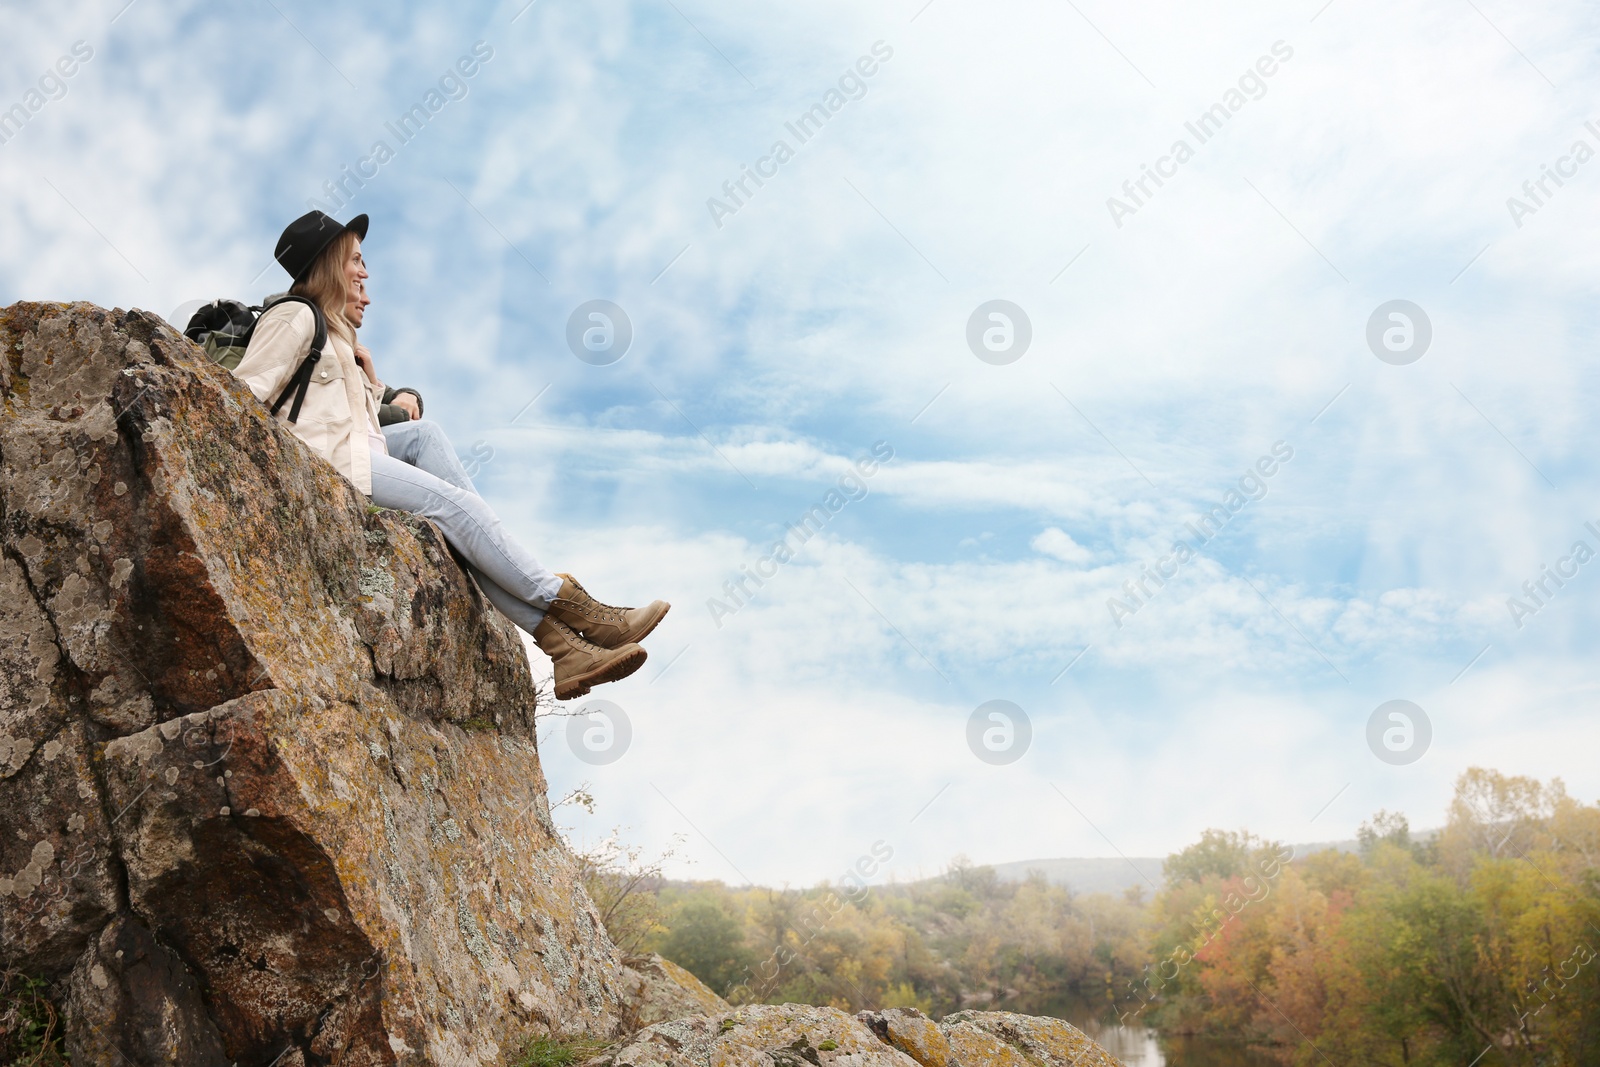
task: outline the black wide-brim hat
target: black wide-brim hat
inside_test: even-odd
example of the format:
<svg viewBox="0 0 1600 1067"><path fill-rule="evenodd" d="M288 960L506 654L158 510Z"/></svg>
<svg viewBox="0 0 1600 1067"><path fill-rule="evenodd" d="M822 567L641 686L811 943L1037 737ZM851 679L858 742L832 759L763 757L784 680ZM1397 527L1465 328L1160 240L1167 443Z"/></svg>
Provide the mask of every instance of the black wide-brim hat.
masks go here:
<svg viewBox="0 0 1600 1067"><path fill-rule="evenodd" d="M358 215L345 224L341 224L320 210L312 210L289 224L282 233L275 249L275 258L296 282L302 280L320 254L341 234L347 231L354 232L360 240L365 240L370 220L366 214Z"/></svg>

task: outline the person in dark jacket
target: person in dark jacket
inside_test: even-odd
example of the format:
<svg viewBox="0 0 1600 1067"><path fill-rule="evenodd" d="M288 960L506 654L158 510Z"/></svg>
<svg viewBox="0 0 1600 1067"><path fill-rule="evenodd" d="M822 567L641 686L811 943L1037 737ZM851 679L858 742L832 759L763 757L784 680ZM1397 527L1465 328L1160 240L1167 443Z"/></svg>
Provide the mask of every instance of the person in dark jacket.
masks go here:
<svg viewBox="0 0 1600 1067"><path fill-rule="evenodd" d="M423 412L423 402L419 391L409 387L386 387L380 403L378 420L381 427L422 418Z"/></svg>

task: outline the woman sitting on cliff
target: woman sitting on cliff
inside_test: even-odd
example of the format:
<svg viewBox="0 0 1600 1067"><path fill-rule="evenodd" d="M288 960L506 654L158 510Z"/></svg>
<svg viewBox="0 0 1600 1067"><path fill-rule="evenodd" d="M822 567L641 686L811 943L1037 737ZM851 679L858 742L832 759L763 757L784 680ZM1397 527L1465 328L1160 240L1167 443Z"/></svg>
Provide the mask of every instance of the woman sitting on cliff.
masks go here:
<svg viewBox="0 0 1600 1067"><path fill-rule="evenodd" d="M295 280L289 293L309 298L322 308L328 338L296 422L288 423L290 407L279 408L278 419L380 507L408 511L431 519L468 564L486 597L533 638L553 662L556 699L584 696L592 686L625 678L642 666L647 653L636 643L653 630L670 607L660 600L640 609L616 608L596 602L571 576L551 573L506 532L497 516L475 490L442 429L427 420L399 423L388 440L379 430L377 403L384 391L368 351L355 340L368 300L364 283L368 275L360 249L369 224L365 214L344 225L315 210L291 223L279 240L275 256ZM288 301L262 313L235 373L267 404L279 396L307 356L314 340L315 316L307 305Z"/></svg>

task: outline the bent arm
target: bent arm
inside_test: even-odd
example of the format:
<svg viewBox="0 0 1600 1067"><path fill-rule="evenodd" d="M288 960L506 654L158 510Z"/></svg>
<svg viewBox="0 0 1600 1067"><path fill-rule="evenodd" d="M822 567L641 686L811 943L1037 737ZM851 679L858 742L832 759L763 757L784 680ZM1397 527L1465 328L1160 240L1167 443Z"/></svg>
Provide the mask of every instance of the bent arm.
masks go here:
<svg viewBox="0 0 1600 1067"><path fill-rule="evenodd" d="M380 425L389 425L422 417L423 402L419 392L411 387L388 387L384 390L379 410ZM415 407L415 414L407 408L396 402L403 394L409 394Z"/></svg>
<svg viewBox="0 0 1600 1067"><path fill-rule="evenodd" d="M315 317L311 309L302 304L294 304L271 309L261 316L253 332L245 355L233 373L247 385L259 401L270 404L281 392L309 352L315 333Z"/></svg>

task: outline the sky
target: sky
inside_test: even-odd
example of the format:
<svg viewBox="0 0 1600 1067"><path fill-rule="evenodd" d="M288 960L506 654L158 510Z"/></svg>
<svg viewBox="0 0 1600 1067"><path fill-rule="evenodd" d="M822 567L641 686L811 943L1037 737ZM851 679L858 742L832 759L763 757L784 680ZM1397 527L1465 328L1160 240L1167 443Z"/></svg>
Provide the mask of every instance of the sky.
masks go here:
<svg viewBox="0 0 1600 1067"><path fill-rule="evenodd" d="M554 796L587 785L596 810L558 809L580 847L620 831L677 876L774 885L832 880L877 848L880 880L933 875L961 853L980 863L1055 856L1164 856L1216 826L1297 842L1343 839L1380 808L1439 826L1457 776L1472 765L1564 782L1580 800L1600 799L1594 656L1600 598L1600 470L1595 461L1594 280L1600 267L1600 57L1593 5L1466 0L1108 4L953 0L743 5L704 0L521 0L353 8L291 0L95 2L1 7L0 107L24 109L0 130L0 300L84 300L164 314L218 295L257 299L288 284L270 254L280 229L307 209L370 214L368 344L386 381L416 387L518 539L608 603L673 602L642 670L546 722L540 744ZM809 512L813 531L775 559L772 546Z"/></svg>

